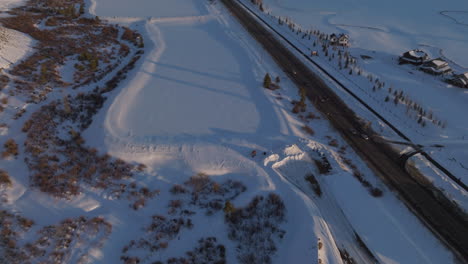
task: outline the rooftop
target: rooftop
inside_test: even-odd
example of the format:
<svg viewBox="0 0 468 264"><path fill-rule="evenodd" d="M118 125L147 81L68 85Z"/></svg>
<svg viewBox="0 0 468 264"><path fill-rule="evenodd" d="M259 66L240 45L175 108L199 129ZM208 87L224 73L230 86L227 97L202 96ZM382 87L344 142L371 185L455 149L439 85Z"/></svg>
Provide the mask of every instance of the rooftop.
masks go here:
<svg viewBox="0 0 468 264"><path fill-rule="evenodd" d="M427 55L424 51L420 50L413 50L409 51L409 53L412 57L416 57L419 58L427 56Z"/></svg>
<svg viewBox="0 0 468 264"><path fill-rule="evenodd" d="M431 61L429 61L438 67L443 67L447 65L448 63L445 61L441 59L435 59Z"/></svg>

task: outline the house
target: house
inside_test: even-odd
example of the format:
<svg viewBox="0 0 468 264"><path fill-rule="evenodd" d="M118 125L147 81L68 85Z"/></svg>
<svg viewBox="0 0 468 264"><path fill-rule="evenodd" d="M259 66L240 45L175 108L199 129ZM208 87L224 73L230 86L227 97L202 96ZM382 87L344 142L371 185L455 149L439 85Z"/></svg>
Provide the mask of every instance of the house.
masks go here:
<svg viewBox="0 0 468 264"><path fill-rule="evenodd" d="M399 59L400 64L408 63L416 65L420 65L427 61L429 58L428 54L425 52L421 50L416 50L418 49L414 50L408 51L402 54Z"/></svg>
<svg viewBox="0 0 468 264"><path fill-rule="evenodd" d="M337 35L333 33L333 34L330 35L329 40L330 44L334 45L338 43L338 37Z"/></svg>
<svg viewBox="0 0 468 264"><path fill-rule="evenodd" d="M345 34L341 34L338 39L338 44L342 46L348 46L349 42L349 36Z"/></svg>
<svg viewBox="0 0 468 264"><path fill-rule="evenodd" d="M438 58L425 62L420 68L421 70L428 73L435 75L439 75L451 72L452 70L448 64L449 63L440 58Z"/></svg>
<svg viewBox="0 0 468 264"><path fill-rule="evenodd" d="M334 33L330 35L329 40L329 41L331 45L336 45L347 46L349 43L349 36L345 34L336 35Z"/></svg>
<svg viewBox="0 0 468 264"><path fill-rule="evenodd" d="M468 72L462 74L456 75L452 78L447 80L447 82L459 87L466 88L468 88Z"/></svg>

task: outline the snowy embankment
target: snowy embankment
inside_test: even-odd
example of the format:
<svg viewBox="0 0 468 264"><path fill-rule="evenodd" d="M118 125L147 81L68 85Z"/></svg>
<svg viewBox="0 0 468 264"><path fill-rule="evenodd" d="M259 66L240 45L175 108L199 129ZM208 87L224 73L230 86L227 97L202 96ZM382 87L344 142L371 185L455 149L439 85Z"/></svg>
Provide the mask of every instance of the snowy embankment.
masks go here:
<svg viewBox="0 0 468 264"><path fill-rule="evenodd" d="M386 119L445 167L458 178L466 184L468 180L468 169L466 145L468 144L468 121L462 113L466 110L468 91L448 84L442 80L451 76L438 77L419 71L417 66L405 65L398 65L398 56L408 50L419 48L424 50L433 58L441 57L447 60L456 73L468 71L465 48L468 41L468 27L462 23L457 23L438 12L445 10L460 10L468 8L464 1L432 2L426 4L410 3L409 6L418 10L417 17L407 9L408 3L394 4L375 4L364 0L352 9L338 1L328 1L310 2L301 0L285 2L268 0L263 2L268 15L253 8L275 28L307 54L314 50L318 51L318 57L310 57ZM402 141L395 133L340 88L336 87L336 92L345 99L354 110L365 119L371 122L372 127L384 137L375 140L394 141ZM427 176L431 181L464 209L468 209L468 193L447 176L439 173L439 177ZM344 33L350 35L350 48L330 48L324 53L317 36L306 37L302 35L309 30L319 30L323 34ZM339 54L340 50L343 55L346 51L357 62L349 67ZM459 20L466 16L466 12L452 12ZM278 26L278 17L290 21ZM295 31L288 28L287 23L294 23ZM415 105L422 108L419 112L412 109ZM424 164L428 162L424 159L417 163ZM241 0L250 6L250 1ZM431 166L423 169L429 172ZM434 30L435 26L444 30ZM330 81L331 88L336 86ZM396 94L402 94L396 100Z"/></svg>
<svg viewBox="0 0 468 264"><path fill-rule="evenodd" d="M267 55L222 7L193 1L183 1L189 10L198 10L197 14L186 14L186 8L172 13L155 11L155 17L143 6L133 6L131 17L140 15L146 17L129 25L145 34L147 52L142 63L108 102L84 136L91 145L125 160L141 162L148 166L149 174L140 180L151 186L179 184L198 172L203 172L217 179L233 178L247 184L247 192L235 200L236 205L245 205L255 195L273 191L283 197L287 210L287 223L281 227L287 232L273 259L275 263L306 263L319 258L328 263L341 263L339 250L346 250L358 261L367 262L369 258L354 240L354 230L358 233L378 260L384 263L430 263L451 262L451 256L402 204L383 186L351 151L348 155L370 181L384 190L384 198L374 198L353 178L351 169L345 165L334 148L316 142L326 142L338 137L324 120L315 120L310 123L318 136L311 137L301 129L305 121L292 114L290 100L297 99L297 90ZM199 218L192 232L182 234L158 259L163 259L188 250L201 235L216 235L229 249L234 247L225 234L223 225L211 219ZM140 211L138 223L125 216L109 239L115 243L105 246L101 261L116 261L112 253L116 244L124 243L128 236L124 232L129 228L136 233L142 232L136 226L145 223L144 216L151 211L163 210L168 195L163 192L155 205ZM318 175L325 196L318 198L302 178L308 173L318 174L307 153L315 153L317 143L333 165L333 172L328 176ZM260 85L266 72L281 78L281 89L275 92L264 90ZM97 14L104 9L102 16L109 16L115 21L104 0L94 6ZM235 254L228 251L228 262L235 262ZM109 211L109 215L120 219L120 213ZM318 237L324 245L322 249L317 248ZM251 150L258 150L255 158L250 157ZM120 18L121 23L129 22L128 18ZM116 5L123 5L128 1L117 1ZM340 146L345 144L338 139Z"/></svg>

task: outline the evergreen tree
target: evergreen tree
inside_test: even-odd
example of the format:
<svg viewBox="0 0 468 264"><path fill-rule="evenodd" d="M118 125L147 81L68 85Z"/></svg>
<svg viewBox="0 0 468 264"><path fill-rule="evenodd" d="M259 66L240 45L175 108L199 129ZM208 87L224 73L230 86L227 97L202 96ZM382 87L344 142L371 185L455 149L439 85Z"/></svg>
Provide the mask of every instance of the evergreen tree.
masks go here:
<svg viewBox="0 0 468 264"><path fill-rule="evenodd" d="M99 65L99 62L97 58L90 60L90 67L91 71L96 71Z"/></svg>
<svg viewBox="0 0 468 264"><path fill-rule="evenodd" d="M263 85L264 88L270 88L271 84L271 78L269 74L267 72L264 78Z"/></svg>
<svg viewBox="0 0 468 264"><path fill-rule="evenodd" d="M84 4L81 4L79 8L79 14L82 15L85 13L84 6Z"/></svg>

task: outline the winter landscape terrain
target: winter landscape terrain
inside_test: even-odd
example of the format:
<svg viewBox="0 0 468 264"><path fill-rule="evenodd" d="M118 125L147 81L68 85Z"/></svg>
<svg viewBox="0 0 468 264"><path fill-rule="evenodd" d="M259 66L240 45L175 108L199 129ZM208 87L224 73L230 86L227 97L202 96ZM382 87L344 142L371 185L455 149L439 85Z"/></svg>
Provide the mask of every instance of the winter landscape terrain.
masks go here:
<svg viewBox="0 0 468 264"><path fill-rule="evenodd" d="M298 112L293 104L305 100L299 90L268 54L217 0L127 0L5 1L0 2L4 28L0 29L1 81L0 145L4 146L0 163L0 263L456 263L453 255L363 162L309 101ZM468 90L452 87L407 65L399 66L395 60L403 51L423 45L432 56L439 56L440 50L453 64L453 68L462 71L468 60L463 56L468 38L464 13L448 14L451 19L437 13L446 10L460 11L468 9L462 1L390 4L386 6L369 1L265 1L264 5L269 14L257 11L310 53L313 41L278 24L278 17L288 17L305 29L349 33L351 40L350 52L358 61L351 76L333 60L326 59L317 38L318 60L345 81L356 84L355 90L420 145L443 144L444 149L426 149L459 177L468 181L464 165L468 166L464 135L468 133L468 122L464 117ZM447 124L443 127L430 122L423 127L408 114L405 107L384 101L389 87L403 91ZM440 188L463 208L468 208L467 193L442 174L427 167L423 159L415 161ZM357 112L388 140L402 141L356 103ZM360 70L384 81L387 85L374 93L368 78L356 75ZM267 72L276 90L262 88ZM421 20L414 22L412 9L419 9ZM11 14L5 11L21 5L28 7ZM373 59L360 59L366 54ZM355 25L379 28L366 29Z"/></svg>
<svg viewBox="0 0 468 264"><path fill-rule="evenodd" d="M307 53L317 51L319 57L312 58L336 77L382 116L391 123L453 174L464 186L458 184L418 154L410 158L410 162L425 172L427 177L466 211L467 205L466 178L468 174L466 141L468 125L467 120L462 113L465 108L468 91L444 82L452 75L434 76L420 71L417 66L398 65L398 58L402 53L414 49L422 49L432 58L441 58L447 61L455 74L467 73L465 50L468 28L463 22L466 15L467 3L460 1L448 1L443 4L432 1L428 3L417 2L396 4L358 1L345 5L338 1L263 1L264 12L254 8L258 14L265 18L276 29ZM372 127L383 135L382 140L402 142L402 138L392 132L378 118L360 110L362 106L350 97L350 105L356 105L355 110L371 122ZM323 41L319 35L333 34L349 34L350 47L337 49L328 45L326 53L322 46L328 42ZM402 153L410 153L415 150L402 145ZM345 62L348 56L354 61L349 68ZM247 5L251 2L243 0ZM417 110L412 109L416 104Z"/></svg>

